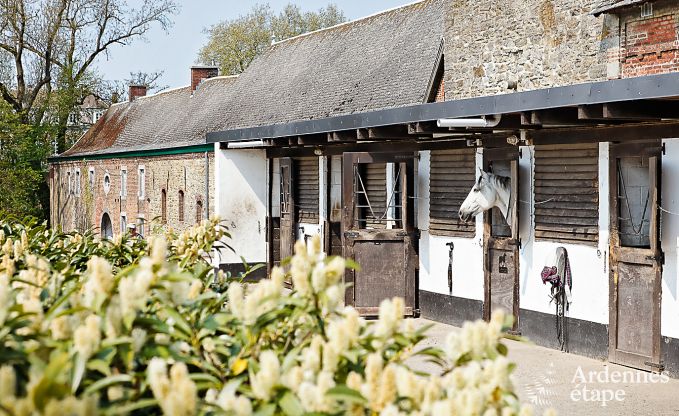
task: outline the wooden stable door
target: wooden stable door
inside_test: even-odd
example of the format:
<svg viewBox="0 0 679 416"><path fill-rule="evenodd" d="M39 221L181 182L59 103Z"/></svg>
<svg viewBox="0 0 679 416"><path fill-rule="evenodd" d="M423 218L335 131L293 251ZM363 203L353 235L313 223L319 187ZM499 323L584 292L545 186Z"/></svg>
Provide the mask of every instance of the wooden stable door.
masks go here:
<svg viewBox="0 0 679 416"><path fill-rule="evenodd" d="M294 160L291 158L281 158L280 161L280 260L293 256L296 232L295 213L295 205L294 185L295 181L294 174Z"/></svg>
<svg viewBox="0 0 679 416"><path fill-rule="evenodd" d="M611 145L610 156L610 262L609 306L610 310L609 361L641 369L661 371L660 356L660 320L662 253L660 244L659 221L661 159L661 142Z"/></svg>
<svg viewBox="0 0 679 416"><path fill-rule="evenodd" d="M414 166L414 154L365 153L344 153L342 184L342 206L343 255L356 261L360 266L360 270L345 272L345 282L351 284L346 293L346 303L354 306L363 315L377 315L380 302L386 298L401 297L405 299L406 315L413 315L416 307L416 233L413 225L414 211L412 207Z"/></svg>
<svg viewBox="0 0 679 416"><path fill-rule="evenodd" d="M509 208L512 223L508 224L500 210L495 208L485 214L484 221L484 272L485 290L483 316L488 320L495 309L503 309L514 316L514 331L518 330L519 300L519 223L518 196L519 172L518 165L519 153L517 147L498 149L484 149L484 170L500 176L509 177L511 190Z"/></svg>

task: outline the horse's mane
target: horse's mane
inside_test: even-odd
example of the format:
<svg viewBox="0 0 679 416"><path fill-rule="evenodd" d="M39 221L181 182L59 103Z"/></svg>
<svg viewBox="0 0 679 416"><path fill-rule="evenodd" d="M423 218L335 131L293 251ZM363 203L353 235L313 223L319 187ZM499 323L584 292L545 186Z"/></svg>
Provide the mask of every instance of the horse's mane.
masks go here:
<svg viewBox="0 0 679 416"><path fill-rule="evenodd" d="M508 189L509 187L511 182L511 178L510 177L502 176L490 173L489 177L493 185L497 187L501 188L504 190L510 190Z"/></svg>

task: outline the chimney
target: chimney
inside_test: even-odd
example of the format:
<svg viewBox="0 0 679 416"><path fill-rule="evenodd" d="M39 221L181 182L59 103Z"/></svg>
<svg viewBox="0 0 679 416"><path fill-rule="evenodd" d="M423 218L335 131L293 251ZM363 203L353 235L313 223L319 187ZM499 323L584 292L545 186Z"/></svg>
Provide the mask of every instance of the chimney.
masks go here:
<svg viewBox="0 0 679 416"><path fill-rule="evenodd" d="M132 84L130 85L129 86L129 102L131 102L140 97L142 97L146 96L147 92L147 86L145 85L136 84Z"/></svg>
<svg viewBox="0 0 679 416"><path fill-rule="evenodd" d="M204 80L215 77L219 75L219 70L217 66L206 66L203 65L199 66L191 66L191 89L193 93Z"/></svg>

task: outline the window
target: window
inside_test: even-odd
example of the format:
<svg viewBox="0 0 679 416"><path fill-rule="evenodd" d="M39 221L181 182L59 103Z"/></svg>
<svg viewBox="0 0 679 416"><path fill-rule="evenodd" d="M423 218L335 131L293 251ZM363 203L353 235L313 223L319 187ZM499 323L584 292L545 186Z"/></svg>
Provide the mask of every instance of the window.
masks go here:
<svg viewBox="0 0 679 416"><path fill-rule="evenodd" d="M104 177L103 186L103 187L105 194L109 194L108 193L110 190L111 183L110 176L108 172L106 172Z"/></svg>
<svg viewBox="0 0 679 416"><path fill-rule="evenodd" d="M293 167L295 192L294 193L294 203L296 222L318 223L319 211L319 160L316 156L311 158L305 158L295 159Z"/></svg>
<svg viewBox="0 0 679 416"><path fill-rule="evenodd" d="M198 224L202 221L203 217L203 204L201 200L198 200L196 204L196 223Z"/></svg>
<svg viewBox="0 0 679 416"><path fill-rule="evenodd" d="M76 196L80 196L81 192L81 187L80 170L78 169L76 169L75 174L75 194Z"/></svg>
<svg viewBox="0 0 679 416"><path fill-rule="evenodd" d="M165 189L161 189L161 222L164 224L168 223L167 222L167 193Z"/></svg>
<svg viewBox="0 0 679 416"><path fill-rule="evenodd" d="M465 223L459 219L458 214L459 208L474 185L476 180L475 149L461 149L459 150L433 150L430 154L430 175L429 179L430 191L430 202L429 212L430 220L429 231L431 235L445 236L474 237L476 229L474 220Z"/></svg>
<svg viewBox="0 0 679 416"><path fill-rule="evenodd" d="M124 199L127 195L127 172L126 168L122 168L121 171L121 187L120 196Z"/></svg>
<svg viewBox="0 0 679 416"><path fill-rule="evenodd" d="M89 188L92 192L94 190L95 182L95 172L94 168L89 168L88 177Z"/></svg>
<svg viewBox="0 0 679 416"><path fill-rule="evenodd" d="M127 218L126 213L121 213L120 226L120 232L124 234L126 232L127 224Z"/></svg>
<svg viewBox="0 0 679 416"><path fill-rule="evenodd" d="M144 199L145 197L145 168L144 166L140 166L138 170L138 195L139 199Z"/></svg>
<svg viewBox="0 0 679 416"><path fill-rule="evenodd" d="M180 221L184 221L184 192L180 190L178 196L178 220Z"/></svg>
<svg viewBox="0 0 679 416"><path fill-rule="evenodd" d="M69 195L73 193L73 190L71 176L71 170L67 171L67 179L68 193Z"/></svg>
<svg viewBox="0 0 679 416"><path fill-rule="evenodd" d="M139 236L143 237L144 235L145 230L144 228L145 224L145 220L143 217L139 217L137 221L137 231L139 235Z"/></svg>

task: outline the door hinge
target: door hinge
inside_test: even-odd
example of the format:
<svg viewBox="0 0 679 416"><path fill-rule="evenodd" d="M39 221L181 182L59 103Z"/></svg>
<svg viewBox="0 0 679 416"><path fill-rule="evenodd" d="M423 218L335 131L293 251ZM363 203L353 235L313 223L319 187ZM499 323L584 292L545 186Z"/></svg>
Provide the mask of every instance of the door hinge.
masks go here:
<svg viewBox="0 0 679 416"><path fill-rule="evenodd" d="M663 363L655 363L647 361L643 363L645 364L644 365L658 369L660 372L664 371L664 367L665 368Z"/></svg>
<svg viewBox="0 0 679 416"><path fill-rule="evenodd" d="M665 256L664 251L661 250L657 255L653 256L646 256L646 260L656 261L657 262L661 265L664 265L665 263Z"/></svg>

